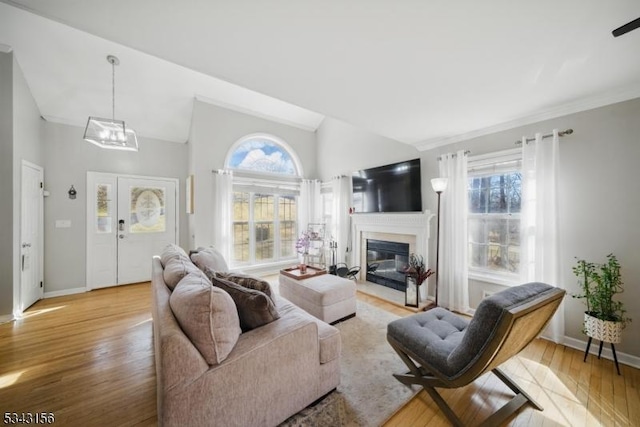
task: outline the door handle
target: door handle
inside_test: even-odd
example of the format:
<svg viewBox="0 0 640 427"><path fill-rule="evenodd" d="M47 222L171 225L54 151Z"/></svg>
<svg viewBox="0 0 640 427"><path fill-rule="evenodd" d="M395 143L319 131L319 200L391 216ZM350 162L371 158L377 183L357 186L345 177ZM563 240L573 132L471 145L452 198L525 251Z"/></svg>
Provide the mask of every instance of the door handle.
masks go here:
<svg viewBox="0 0 640 427"><path fill-rule="evenodd" d="M119 234L118 237L120 239L124 239L125 235L123 234Z"/></svg>
<svg viewBox="0 0 640 427"><path fill-rule="evenodd" d="M23 243L22 246L22 248L27 248L31 247L31 244L29 243Z"/></svg>

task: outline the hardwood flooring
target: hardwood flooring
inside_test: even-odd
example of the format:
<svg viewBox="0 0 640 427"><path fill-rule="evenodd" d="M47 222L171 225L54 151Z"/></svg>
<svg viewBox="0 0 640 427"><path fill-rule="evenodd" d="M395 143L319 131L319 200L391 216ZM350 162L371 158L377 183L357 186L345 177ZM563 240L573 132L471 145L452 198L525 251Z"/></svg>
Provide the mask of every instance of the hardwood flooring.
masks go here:
<svg viewBox="0 0 640 427"><path fill-rule="evenodd" d="M0 417L6 412L52 412L58 425L89 426L156 425L156 401L149 283L93 291L88 293L41 300L26 312L21 320L0 325ZM591 356L583 364L581 352L538 339L503 368L541 403L546 411L540 412L526 406L507 424L512 426L549 425L575 426L594 425L640 425L640 370L621 365L622 376L616 375L613 362ZM475 424L508 399L509 392L493 375L486 375L467 387L456 390L443 390L442 394L464 421ZM426 392L420 392L387 422L385 426L444 426L448 424ZM410 311L360 293L357 298L401 316L410 315Z"/></svg>

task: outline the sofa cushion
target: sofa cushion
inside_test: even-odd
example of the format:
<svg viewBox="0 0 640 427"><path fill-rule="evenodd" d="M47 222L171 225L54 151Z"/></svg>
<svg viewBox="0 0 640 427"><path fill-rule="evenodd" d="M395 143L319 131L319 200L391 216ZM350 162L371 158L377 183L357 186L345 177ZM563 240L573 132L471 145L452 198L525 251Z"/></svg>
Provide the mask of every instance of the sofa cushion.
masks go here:
<svg viewBox="0 0 640 427"><path fill-rule="evenodd" d="M191 259L197 267L203 271L207 267L216 272L227 272L229 271L227 263L221 253L213 247L206 248L199 248L194 252L191 253Z"/></svg>
<svg viewBox="0 0 640 427"><path fill-rule="evenodd" d="M165 267L170 259L184 259L189 260L189 258L185 251L179 246L174 244L169 244L164 248L160 258L162 266Z"/></svg>
<svg viewBox="0 0 640 427"><path fill-rule="evenodd" d="M227 273L221 272L215 272L216 276L223 279L233 282L246 288L253 289L263 292L273 300L274 300L272 290L270 284L266 281L257 277L245 274L232 272Z"/></svg>
<svg viewBox="0 0 640 427"><path fill-rule="evenodd" d="M190 260L183 258L170 258L164 267L163 274L163 278L167 287L173 290L180 281L189 273L202 273Z"/></svg>
<svg viewBox="0 0 640 427"><path fill-rule="evenodd" d="M210 282L200 274L188 274L178 283L170 297L170 305L173 313L182 329L202 355L209 365L216 365L225 360L234 347L241 333L238 315L235 305L230 295L220 288L211 286Z"/></svg>
<svg viewBox="0 0 640 427"><path fill-rule="evenodd" d="M246 288L228 280L217 277L214 271L207 267L204 270L206 276L210 279L214 287L219 287L228 293L235 303L240 321L240 326L243 331L247 331L271 322L280 317L273 300L264 293L258 290Z"/></svg>

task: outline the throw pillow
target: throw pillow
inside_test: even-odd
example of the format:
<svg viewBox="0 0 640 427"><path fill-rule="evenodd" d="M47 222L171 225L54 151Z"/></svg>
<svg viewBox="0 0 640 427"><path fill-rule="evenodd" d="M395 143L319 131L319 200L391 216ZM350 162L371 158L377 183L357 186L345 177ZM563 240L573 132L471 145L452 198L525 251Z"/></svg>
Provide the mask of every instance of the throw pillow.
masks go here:
<svg viewBox="0 0 640 427"><path fill-rule="evenodd" d="M191 254L191 259L197 267L204 271L206 267L207 267L214 271L227 272L229 271L228 266L224 258L220 252L212 247L207 248L203 248L203 249Z"/></svg>
<svg viewBox="0 0 640 427"><path fill-rule="evenodd" d="M170 305L173 313L182 329L209 365L216 365L225 360L234 347L241 333L238 315L235 305L230 295L220 288L211 286L207 279L199 274L188 274L178 283L170 297Z"/></svg>
<svg viewBox="0 0 640 427"><path fill-rule="evenodd" d="M164 248L162 253L160 257L162 266L165 267L169 261L169 260L174 259L178 259L182 258L188 260L189 258L185 251L179 246L174 244L169 244Z"/></svg>
<svg viewBox="0 0 640 427"><path fill-rule="evenodd" d="M229 272L230 273L216 272L216 276L223 279L233 282L246 288L257 290L263 292L273 300L273 296L272 291L270 284L266 281L257 277L251 276L246 274Z"/></svg>
<svg viewBox="0 0 640 427"><path fill-rule="evenodd" d="M201 273L199 269L192 263L188 260L183 258L170 258L164 267L163 276L165 283L172 291L180 281L189 273Z"/></svg>
<svg viewBox="0 0 640 427"><path fill-rule="evenodd" d="M276 320L280 317L276 307L272 299L262 292L257 290L246 288L230 281L217 277L214 271L205 267L205 274L211 281L214 287L219 287L228 293L235 303L240 321L240 326L243 332L253 329Z"/></svg>

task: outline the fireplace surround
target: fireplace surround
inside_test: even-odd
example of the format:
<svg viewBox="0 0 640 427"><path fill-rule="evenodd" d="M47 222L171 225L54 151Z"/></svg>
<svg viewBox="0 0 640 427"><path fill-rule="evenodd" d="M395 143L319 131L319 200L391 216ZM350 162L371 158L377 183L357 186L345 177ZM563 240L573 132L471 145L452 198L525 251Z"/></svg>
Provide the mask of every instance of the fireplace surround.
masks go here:
<svg viewBox="0 0 640 427"><path fill-rule="evenodd" d="M351 215L352 247L353 249L351 263L355 265L360 265L361 269L358 279L362 281L367 280L367 239L409 244L409 253L415 253L423 256L425 260L429 260L428 252L430 233L430 222L434 215L426 209L424 212L396 213L357 213ZM427 296L426 286L422 286L420 298L423 302Z"/></svg>

